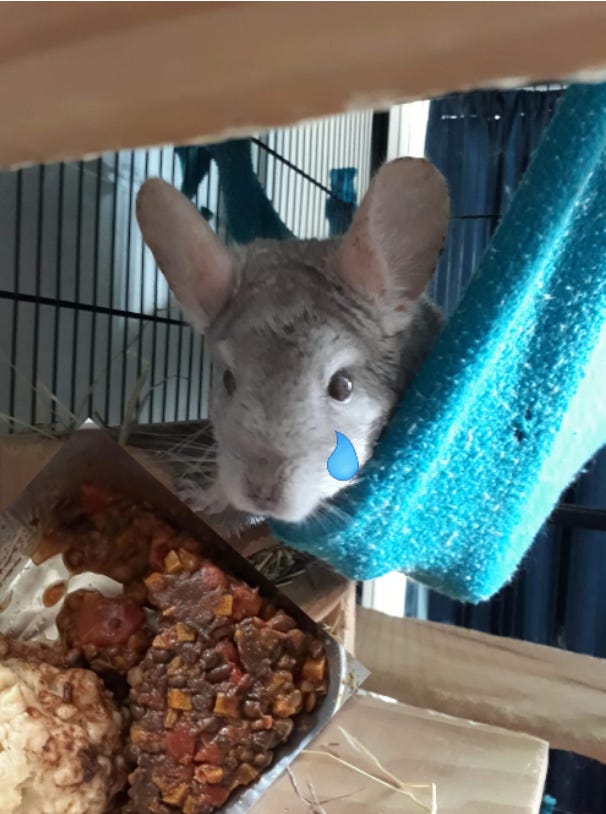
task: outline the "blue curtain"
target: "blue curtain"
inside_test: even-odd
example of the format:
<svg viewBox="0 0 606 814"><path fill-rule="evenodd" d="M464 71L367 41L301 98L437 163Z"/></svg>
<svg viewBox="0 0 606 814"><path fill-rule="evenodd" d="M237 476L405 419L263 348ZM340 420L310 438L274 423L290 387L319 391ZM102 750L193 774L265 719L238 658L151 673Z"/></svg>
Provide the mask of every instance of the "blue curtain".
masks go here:
<svg viewBox="0 0 606 814"><path fill-rule="evenodd" d="M431 101L425 149L427 157L442 171L449 184L452 202L449 238L434 280L432 294L448 315L456 307L489 239L508 206L532 154L552 116L562 90L481 91L452 95ZM606 657L606 533L559 527L549 522L539 533L516 578L491 601L471 607L429 591L426 616L432 620ZM606 767L574 755L552 752L547 789L557 802L554 811L578 814L603 814L606 810ZM564 497L565 501L606 509L606 451L602 451Z"/></svg>

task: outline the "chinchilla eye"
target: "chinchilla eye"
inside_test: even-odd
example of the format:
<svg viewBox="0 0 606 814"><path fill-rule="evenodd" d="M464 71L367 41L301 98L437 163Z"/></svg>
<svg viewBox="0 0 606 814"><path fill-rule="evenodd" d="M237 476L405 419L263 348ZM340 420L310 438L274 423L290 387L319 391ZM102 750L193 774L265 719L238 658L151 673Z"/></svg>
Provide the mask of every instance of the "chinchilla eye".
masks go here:
<svg viewBox="0 0 606 814"><path fill-rule="evenodd" d="M345 370L340 370L335 373L330 380L328 387L328 395L333 399L340 402L345 402L349 400L353 389L353 382L351 377Z"/></svg>
<svg viewBox="0 0 606 814"><path fill-rule="evenodd" d="M236 388L236 383L235 378L233 374L230 370L225 370L223 377L223 383L226 391L229 395L233 394Z"/></svg>

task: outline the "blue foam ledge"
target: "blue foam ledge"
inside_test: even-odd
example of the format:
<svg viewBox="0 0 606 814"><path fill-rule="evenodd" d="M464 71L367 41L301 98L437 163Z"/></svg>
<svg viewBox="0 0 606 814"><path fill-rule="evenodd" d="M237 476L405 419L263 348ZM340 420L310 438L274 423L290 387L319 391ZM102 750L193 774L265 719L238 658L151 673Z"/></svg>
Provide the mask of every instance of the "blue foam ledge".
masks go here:
<svg viewBox="0 0 606 814"><path fill-rule="evenodd" d="M370 579L398 568L447 595L474 602L488 599L509 580L560 495L579 470L606 441L606 85L577 85L567 90L521 184L455 314L445 328L425 366L397 408L360 480L334 501L352 520L326 530L326 519L299 525L273 523L273 531L288 544L311 552L353 579Z"/></svg>

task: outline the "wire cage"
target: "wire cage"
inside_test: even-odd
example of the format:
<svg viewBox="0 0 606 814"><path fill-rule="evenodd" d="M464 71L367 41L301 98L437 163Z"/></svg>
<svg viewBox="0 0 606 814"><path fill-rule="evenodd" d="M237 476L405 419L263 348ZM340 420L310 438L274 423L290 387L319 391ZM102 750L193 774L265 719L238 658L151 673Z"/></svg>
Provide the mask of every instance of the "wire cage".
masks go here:
<svg viewBox="0 0 606 814"><path fill-rule="evenodd" d="M65 432L90 415L111 428L136 423L158 427L174 422L198 421L207 418L211 368L204 339L191 330L142 241L133 213L136 193L145 178L157 175L185 190L223 240L232 240L224 187L214 159L198 177L183 156L199 161L200 154L172 146L107 154L95 160L36 166L0 175L0 434L31 431L53 436ZM372 173L387 158L426 154L446 176L453 197L449 238L430 291L448 315L456 307L491 235L507 206L562 92L557 85L513 91L480 91L394 107L390 111L349 114L251 137L249 146L254 176L284 227L298 237L327 237L343 230L367 187ZM564 497L564 502L541 532L516 579L493 600L476 608L453 602L393 575L386 591L390 612L418 616L606 657L606 565L604 495L606 460L602 453ZM547 790L557 799L556 812L600 814L606 810L606 767L572 755L553 754Z"/></svg>
<svg viewBox="0 0 606 814"><path fill-rule="evenodd" d="M118 425L134 410L140 423L154 423L204 418L207 414L210 368L202 337L193 334L143 244L134 216L135 196L145 177L159 176L181 188L185 179L177 149L169 147L107 154L96 160L40 166L0 174L0 349L0 412L4 433L31 427L48 432L92 415L108 425ZM331 181L331 172L344 166L353 170L359 192L365 191L370 175L372 113L337 116L321 122L273 132L251 139L252 166L279 216L296 237L327 237L331 231L330 202L344 203ZM214 162L193 194L196 205L207 213L211 224L224 240L230 239L217 171Z"/></svg>

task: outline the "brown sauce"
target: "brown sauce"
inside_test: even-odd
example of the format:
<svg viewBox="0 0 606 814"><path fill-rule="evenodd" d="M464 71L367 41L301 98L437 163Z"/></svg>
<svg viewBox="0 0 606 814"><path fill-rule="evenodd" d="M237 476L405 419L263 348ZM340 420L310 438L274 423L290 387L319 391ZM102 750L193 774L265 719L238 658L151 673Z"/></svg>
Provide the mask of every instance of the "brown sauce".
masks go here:
<svg viewBox="0 0 606 814"><path fill-rule="evenodd" d="M44 592L42 600L45 607L49 608L54 606L64 598L67 589L67 585L65 581L59 581L48 586Z"/></svg>

